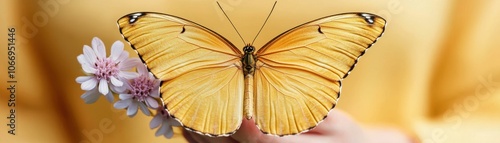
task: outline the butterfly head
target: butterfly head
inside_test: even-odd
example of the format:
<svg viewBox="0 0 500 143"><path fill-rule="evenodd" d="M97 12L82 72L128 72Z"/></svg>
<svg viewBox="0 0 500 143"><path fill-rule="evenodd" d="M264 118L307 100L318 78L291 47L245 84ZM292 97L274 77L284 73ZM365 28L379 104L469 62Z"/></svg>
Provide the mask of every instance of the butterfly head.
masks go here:
<svg viewBox="0 0 500 143"><path fill-rule="evenodd" d="M244 53L245 52L246 53L250 53L250 54L254 52L255 48L249 44L247 45L243 48Z"/></svg>

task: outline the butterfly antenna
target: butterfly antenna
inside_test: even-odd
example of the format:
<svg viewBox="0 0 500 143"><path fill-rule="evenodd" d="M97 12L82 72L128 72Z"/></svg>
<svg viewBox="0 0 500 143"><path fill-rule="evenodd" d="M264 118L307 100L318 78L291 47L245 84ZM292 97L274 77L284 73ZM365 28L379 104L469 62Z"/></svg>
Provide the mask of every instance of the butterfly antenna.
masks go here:
<svg viewBox="0 0 500 143"><path fill-rule="evenodd" d="M269 14L264 22L262 26L255 37L252 42L252 46L254 42L260 33L263 28L267 22L267 21L272 13L274 9L277 2L276 0Z"/></svg>
<svg viewBox="0 0 500 143"><path fill-rule="evenodd" d="M246 43L239 32L238 31L230 19L225 12L221 6L218 2L217 0L216 2L221 10L224 14L231 24L232 26L235 30L245 45L245 43Z"/></svg>

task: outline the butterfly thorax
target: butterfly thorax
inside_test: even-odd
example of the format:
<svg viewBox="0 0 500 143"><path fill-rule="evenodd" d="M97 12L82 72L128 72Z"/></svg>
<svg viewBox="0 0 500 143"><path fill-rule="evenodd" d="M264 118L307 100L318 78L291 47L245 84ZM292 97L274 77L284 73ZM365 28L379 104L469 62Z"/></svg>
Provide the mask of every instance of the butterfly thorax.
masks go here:
<svg viewBox="0 0 500 143"><path fill-rule="evenodd" d="M252 75L254 74L255 66L255 60L253 54L255 48L249 44L243 48L244 53L245 53L242 59L244 75Z"/></svg>

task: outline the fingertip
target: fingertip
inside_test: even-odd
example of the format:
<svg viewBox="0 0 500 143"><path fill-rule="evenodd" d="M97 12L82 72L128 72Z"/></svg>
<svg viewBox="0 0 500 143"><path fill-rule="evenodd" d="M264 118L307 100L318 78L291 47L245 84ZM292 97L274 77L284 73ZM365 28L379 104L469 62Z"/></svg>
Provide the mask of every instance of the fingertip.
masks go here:
<svg viewBox="0 0 500 143"><path fill-rule="evenodd" d="M243 119L243 120L239 129L235 134L235 135L239 135L244 133L246 134L250 133L251 134L255 134L261 131L257 128L257 127L254 121L252 120L254 119Z"/></svg>
<svg viewBox="0 0 500 143"><path fill-rule="evenodd" d="M189 131L188 131L184 129L183 131L183 135L188 142L191 143L237 143L239 142L233 139L234 138L226 137L211 137L203 135Z"/></svg>
<svg viewBox="0 0 500 143"><path fill-rule="evenodd" d="M253 119L248 119L250 120L244 119L243 119L242 123L238 131L233 135L232 136L235 140L240 141L246 141L255 142L255 139L259 138L259 137L264 134L258 128L255 123Z"/></svg>
<svg viewBox="0 0 500 143"><path fill-rule="evenodd" d="M335 110L334 108L327 116L324 120L324 121L318 124L313 130L309 131L310 134L333 134L345 132L345 130L352 129L359 130L360 128L352 118L346 113L340 110Z"/></svg>

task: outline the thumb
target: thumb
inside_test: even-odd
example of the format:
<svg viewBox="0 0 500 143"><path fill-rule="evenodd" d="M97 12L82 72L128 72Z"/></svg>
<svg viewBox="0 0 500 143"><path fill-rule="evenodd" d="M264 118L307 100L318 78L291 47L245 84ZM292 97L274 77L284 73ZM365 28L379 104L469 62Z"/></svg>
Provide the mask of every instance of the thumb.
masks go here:
<svg viewBox="0 0 500 143"><path fill-rule="evenodd" d="M260 131L260 130L255 123L256 122L252 119L248 120L247 119L243 119L240 129L231 137L239 142L246 143L252 143L271 142L281 142L285 141L283 139L285 138L276 137L278 136L267 135Z"/></svg>
<svg viewBox="0 0 500 143"><path fill-rule="evenodd" d="M253 119L248 119L250 120L244 119L243 120L239 130L232 136L234 139L240 142L244 142L253 143L259 141L257 140L263 136L261 135L264 135L257 127Z"/></svg>

